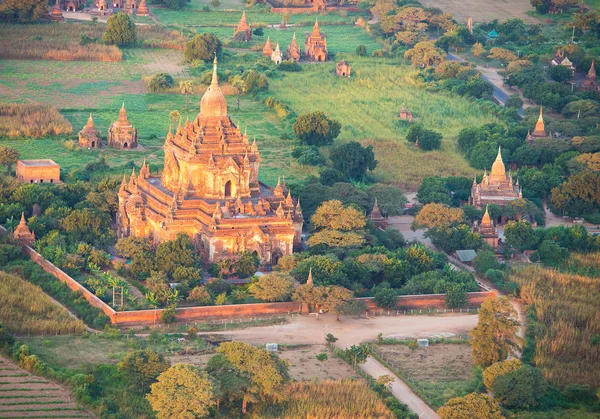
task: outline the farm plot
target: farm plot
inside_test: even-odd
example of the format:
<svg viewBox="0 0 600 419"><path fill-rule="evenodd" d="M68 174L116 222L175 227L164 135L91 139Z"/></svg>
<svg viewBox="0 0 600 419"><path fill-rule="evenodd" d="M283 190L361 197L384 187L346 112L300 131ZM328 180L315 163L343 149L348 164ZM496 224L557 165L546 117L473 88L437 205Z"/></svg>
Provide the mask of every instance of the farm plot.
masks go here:
<svg viewBox="0 0 600 419"><path fill-rule="evenodd" d="M20 368L10 361L0 357L0 418L26 418L30 417L41 418L93 418L93 414L78 406L69 392L59 385L41 377L35 376Z"/></svg>
<svg viewBox="0 0 600 419"><path fill-rule="evenodd" d="M529 23L540 23L526 13L533 10L529 0L502 0L498 1L480 0L421 0L420 3L427 7L435 7L451 14L459 22L465 24L470 16L475 23L479 23L496 19L500 21L513 17L522 19Z"/></svg>

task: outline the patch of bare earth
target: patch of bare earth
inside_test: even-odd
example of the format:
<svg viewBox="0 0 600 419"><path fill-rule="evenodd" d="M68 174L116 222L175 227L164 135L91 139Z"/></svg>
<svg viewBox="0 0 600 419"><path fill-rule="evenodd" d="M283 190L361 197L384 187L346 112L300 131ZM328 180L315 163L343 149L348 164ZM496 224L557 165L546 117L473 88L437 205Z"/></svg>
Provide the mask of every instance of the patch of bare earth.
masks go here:
<svg viewBox="0 0 600 419"><path fill-rule="evenodd" d="M411 350L407 345L377 345L377 351L390 366L417 381L450 381L467 380L471 378L473 365L471 355L471 347L466 344L436 344L428 347Z"/></svg>
<svg viewBox="0 0 600 419"><path fill-rule="evenodd" d="M142 70L144 74L167 73L173 76L179 76L183 75L185 68L183 61L183 52L178 50L166 50L154 55L151 60L142 66Z"/></svg>
<svg viewBox="0 0 600 419"><path fill-rule="evenodd" d="M79 407L70 393L61 386L42 377L35 376L20 368L12 362L4 358L0 358L0 418L15 418L38 417L50 418L54 417L61 418L94 418L92 414L86 410Z"/></svg>
<svg viewBox="0 0 600 419"><path fill-rule="evenodd" d="M344 379L356 375L351 367L339 359L334 357L325 345L301 345L303 346L289 348L281 347L277 353L280 358L289 362L289 371L292 378L299 381L306 380ZM215 354L203 354L199 355L177 355L168 357L172 364L185 363L205 367L209 359ZM316 356L321 353L326 353L329 359L322 361L317 360Z"/></svg>
<svg viewBox="0 0 600 419"><path fill-rule="evenodd" d="M459 22L465 24L470 16L476 24L489 21L496 19L500 21L513 17L519 18L530 23L540 23L536 20L525 13L532 10L532 8L529 0L421 0L422 4L427 7L435 7L452 14L455 19Z"/></svg>

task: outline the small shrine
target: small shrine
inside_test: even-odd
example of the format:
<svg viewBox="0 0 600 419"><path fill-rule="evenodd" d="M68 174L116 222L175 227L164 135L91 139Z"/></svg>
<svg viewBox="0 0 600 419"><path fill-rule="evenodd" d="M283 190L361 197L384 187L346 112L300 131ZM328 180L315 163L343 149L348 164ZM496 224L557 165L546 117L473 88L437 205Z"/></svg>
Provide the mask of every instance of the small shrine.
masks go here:
<svg viewBox="0 0 600 419"><path fill-rule="evenodd" d="M473 230L481 235L485 242L489 244L494 250L498 250L498 229L494 222L491 220L488 209L488 205L486 205L486 209L482 219L479 223L476 221L473 226Z"/></svg>
<svg viewBox="0 0 600 419"><path fill-rule="evenodd" d="M107 142L109 147L124 149L135 149L138 145L138 133L136 128L132 126L128 119L126 111L123 103L122 107L120 111L118 120L112 124L108 131L107 138Z"/></svg>
<svg viewBox="0 0 600 419"><path fill-rule="evenodd" d="M139 4L139 6L136 13L136 16L148 16L150 15L149 10L147 6L146 0L141 0Z"/></svg>
<svg viewBox="0 0 600 419"><path fill-rule="evenodd" d="M241 41L250 41L252 38L252 32L251 28L246 19L245 11L244 11L240 20L238 24L234 28L234 32L233 36L234 40Z"/></svg>
<svg viewBox="0 0 600 419"><path fill-rule="evenodd" d="M273 53L273 49L270 41L270 37L269 36L265 44L265 45L262 50L262 55L266 57L271 57Z"/></svg>
<svg viewBox="0 0 600 419"><path fill-rule="evenodd" d="M138 0L125 0L125 3L123 8L124 10L123 11L129 14L133 14L133 13L138 7Z"/></svg>
<svg viewBox="0 0 600 419"><path fill-rule="evenodd" d="M278 65L281 63L282 59L282 54L278 43L276 46L276 47L271 56L271 60L276 64Z"/></svg>
<svg viewBox="0 0 600 419"><path fill-rule="evenodd" d="M305 55L307 60L311 61L322 62L328 60L328 53L326 37L320 32L319 24L317 19L314 26L312 33L307 34L305 42Z"/></svg>
<svg viewBox="0 0 600 419"><path fill-rule="evenodd" d="M93 149L101 147L101 134L99 130L95 126L91 112L87 124L83 128L78 134L78 142L80 147Z"/></svg>
<svg viewBox="0 0 600 419"><path fill-rule="evenodd" d="M467 28L472 35L473 33L473 21L471 17L469 17L467 23Z"/></svg>
<svg viewBox="0 0 600 419"><path fill-rule="evenodd" d="M569 60L565 53L563 49L559 49L550 62L551 66L564 66L572 70L576 69L575 68L574 64Z"/></svg>
<svg viewBox="0 0 600 419"><path fill-rule="evenodd" d="M34 232L29 230L25 219L24 212L22 213L21 219L19 224L12 234L13 238L17 241L18 246L32 246L35 240L35 236Z"/></svg>
<svg viewBox="0 0 600 419"><path fill-rule="evenodd" d="M50 14L50 21L55 22L64 22L65 20L59 6L59 0L57 0Z"/></svg>
<svg viewBox="0 0 600 419"><path fill-rule="evenodd" d="M581 89L593 91L594 90L598 90L599 85L598 87L597 77L596 73L594 60L593 59L589 70L586 76Z"/></svg>
<svg viewBox="0 0 600 419"><path fill-rule="evenodd" d="M373 208L368 218L375 226L376 228L381 229L386 229L388 225L387 220L382 214L379 208L377 199L376 197Z"/></svg>
<svg viewBox="0 0 600 419"><path fill-rule="evenodd" d="M351 71L351 67L350 65L346 63L344 59L343 59L336 64L336 75L339 77L350 77Z"/></svg>
<svg viewBox="0 0 600 419"><path fill-rule="evenodd" d="M409 121L407 122L412 123L413 121L413 116L412 112L407 111L405 105L403 104L399 115L399 119L405 121Z"/></svg>
<svg viewBox="0 0 600 419"><path fill-rule="evenodd" d="M282 30L287 30L287 25L284 19L282 17L282 20L279 26L279 29Z"/></svg>
<svg viewBox="0 0 600 419"><path fill-rule="evenodd" d="M288 60L292 60L296 62L300 61L301 57L301 52L300 48L297 43L296 36L295 32L294 34L291 43L288 47L286 51L286 59Z"/></svg>
<svg viewBox="0 0 600 419"><path fill-rule="evenodd" d="M548 136L545 130L545 124L543 118L543 109L544 108L540 107L540 111L538 119L536 123L534 131L532 133L528 133L527 138L526 137L527 142L531 143L535 142L535 138L547 138Z"/></svg>

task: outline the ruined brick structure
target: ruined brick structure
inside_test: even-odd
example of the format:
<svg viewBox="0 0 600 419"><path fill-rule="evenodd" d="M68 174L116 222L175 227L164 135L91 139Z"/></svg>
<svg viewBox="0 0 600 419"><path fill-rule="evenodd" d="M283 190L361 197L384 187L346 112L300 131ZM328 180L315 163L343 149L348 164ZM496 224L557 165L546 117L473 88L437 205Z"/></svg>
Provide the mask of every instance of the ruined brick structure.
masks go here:
<svg viewBox="0 0 600 419"><path fill-rule="evenodd" d="M35 240L35 236L34 232L30 231L27 225L25 218L24 213L22 213L21 219L19 224L12 234L14 238L19 246L32 246Z"/></svg>
<svg viewBox="0 0 600 419"><path fill-rule="evenodd" d="M305 56L308 61L315 61L320 62L328 60L328 53L326 37L321 34L317 18L312 33L307 34L305 42Z"/></svg>
<svg viewBox="0 0 600 419"><path fill-rule="evenodd" d="M99 130L95 126L91 112L87 124L83 128L78 134L78 143L80 147L87 148L101 148L101 134Z"/></svg>
<svg viewBox="0 0 600 419"><path fill-rule="evenodd" d="M56 0L56 3L52 9L51 13L50 14L50 21L55 22L64 22L64 17L61 11L59 4L59 0Z"/></svg>
<svg viewBox="0 0 600 419"><path fill-rule="evenodd" d="M52 160L48 159L40 159L38 160L18 160L16 167L16 175L19 180L26 183L60 183L60 166Z"/></svg>
<svg viewBox="0 0 600 419"><path fill-rule="evenodd" d="M471 196L469 200L469 204L475 206L480 209L489 204L495 204L500 206L504 206L514 200L522 197L522 192L518 180L514 186L511 173L506 174L505 166L502 160L501 151L499 147L497 158L493 164L489 176L485 170L481 184L477 184L476 180L473 181Z"/></svg>
<svg viewBox="0 0 600 419"><path fill-rule="evenodd" d="M273 49L270 41L270 37L269 36L263 48L262 53L263 56L271 58L271 57L273 53Z"/></svg>
<svg viewBox="0 0 600 419"><path fill-rule="evenodd" d="M540 107L539 117L536 123L534 131L531 133L528 132L526 140L530 143L534 143L536 138L547 138L548 136L545 130L545 124L543 118L543 109L544 108Z"/></svg>
<svg viewBox="0 0 600 419"><path fill-rule="evenodd" d="M294 34L291 43L288 47L286 51L286 59L288 60L292 60L296 62L300 61L301 57L301 52L300 48L297 43L296 36L295 32Z"/></svg>
<svg viewBox="0 0 600 419"><path fill-rule="evenodd" d="M345 62L346 61L342 59L341 61L336 64L336 75L339 77L350 77L351 73L351 66Z"/></svg>
<svg viewBox="0 0 600 419"><path fill-rule="evenodd" d="M582 89L592 91L598 91L599 89L595 67L595 63L593 59L589 70L583 83L582 88Z"/></svg>
<svg viewBox="0 0 600 419"><path fill-rule="evenodd" d="M124 102L120 111L118 120L112 124L108 131L107 138L108 146L115 148L126 149L135 149L138 145L138 136L137 129L131 125L128 119L124 104Z"/></svg>
<svg viewBox="0 0 600 419"><path fill-rule="evenodd" d="M373 208L368 218L371 222L373 222L376 227L382 229L386 229L388 225L387 220L382 214L379 208L377 199L376 197Z"/></svg>
<svg viewBox="0 0 600 419"><path fill-rule="evenodd" d="M215 59L211 84L201 100L200 112L192 122L188 121L178 127L175 133L169 132L164 143L164 169L161 177L151 175L145 163L137 176L134 172L128 182L124 179L118 194L119 208L117 219L118 237L134 236L147 238L156 243L174 239L180 234L188 234L203 254L206 261L217 261L243 251L249 251L255 254L263 264L275 264L280 257L292 253L295 245L300 245L303 217L299 202L293 199L282 180L272 189L258 181L258 172L261 159L255 139L250 145L248 136L227 116L227 104L218 84L217 63Z"/></svg>
<svg viewBox="0 0 600 419"><path fill-rule="evenodd" d="M251 28L246 19L245 11L244 11L240 20L238 24L234 27L234 31L233 38L239 41L250 41L252 38L252 32Z"/></svg>
<svg viewBox="0 0 600 419"><path fill-rule="evenodd" d="M82 10L85 6L86 4L85 0L60 0L59 3L61 8L66 11L70 12L74 12L78 10Z"/></svg>
<svg viewBox="0 0 600 419"><path fill-rule="evenodd" d="M141 0L139 3L139 4L138 8L136 12L136 16L149 16L149 10L147 6L146 0Z"/></svg>
<svg viewBox="0 0 600 419"><path fill-rule="evenodd" d="M474 231L478 233L483 237L484 241L488 243L494 250L498 250L498 231L497 227L490 217L488 210L488 206L486 204L486 210L482 219L479 223L475 222L473 228Z"/></svg>

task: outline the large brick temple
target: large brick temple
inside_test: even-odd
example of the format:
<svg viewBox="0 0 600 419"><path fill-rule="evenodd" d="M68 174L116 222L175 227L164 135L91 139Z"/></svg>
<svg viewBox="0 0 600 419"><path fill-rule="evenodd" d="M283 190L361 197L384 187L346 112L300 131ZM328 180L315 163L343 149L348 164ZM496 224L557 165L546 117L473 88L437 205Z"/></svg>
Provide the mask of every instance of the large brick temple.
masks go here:
<svg viewBox="0 0 600 419"><path fill-rule="evenodd" d="M507 173L503 162L500 147L496 159L492 165L491 171L489 176L485 170L482 181L479 185L475 179L472 186L471 196L469 200L469 204L475 206L480 209L489 204L495 204L501 206L505 206L514 200L522 197L522 192L517 178L516 184L513 184L512 173Z"/></svg>
<svg viewBox="0 0 600 419"><path fill-rule="evenodd" d="M192 122L188 121L178 127L175 133L169 132L164 143L164 168L162 176L152 176L145 162L137 176L134 171L128 182L124 177L119 193L119 211L117 217L118 237L134 236L147 238L156 243L174 239L181 233L188 234L203 253L205 261L217 261L243 251L255 252L263 264L275 264L280 257L292 253L295 245L300 245L303 217L299 202L293 198L282 181L274 189L258 181L259 164L261 160L256 141L250 144L248 136L237 127L227 115L227 104L218 84L217 63L215 59L211 84L201 100L200 112Z"/></svg>

